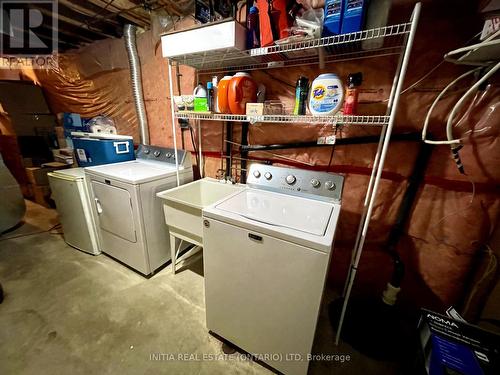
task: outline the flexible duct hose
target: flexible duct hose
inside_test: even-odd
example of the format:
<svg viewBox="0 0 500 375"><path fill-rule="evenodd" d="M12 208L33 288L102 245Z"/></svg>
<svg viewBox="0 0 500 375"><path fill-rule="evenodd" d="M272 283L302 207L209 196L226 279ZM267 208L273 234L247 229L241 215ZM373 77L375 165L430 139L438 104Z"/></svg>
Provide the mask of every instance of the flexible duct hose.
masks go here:
<svg viewBox="0 0 500 375"><path fill-rule="evenodd" d="M139 58L136 45L136 28L134 25L126 24L124 28L124 38L129 62L132 87L132 92L135 104L140 131L141 143L147 145L149 144L149 131L145 107L143 94L142 81Z"/></svg>

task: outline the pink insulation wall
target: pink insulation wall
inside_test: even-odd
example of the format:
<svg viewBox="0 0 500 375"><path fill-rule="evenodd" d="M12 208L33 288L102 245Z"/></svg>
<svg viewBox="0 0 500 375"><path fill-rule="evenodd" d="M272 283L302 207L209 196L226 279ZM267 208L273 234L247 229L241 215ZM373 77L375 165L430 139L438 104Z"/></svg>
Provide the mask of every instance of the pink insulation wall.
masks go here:
<svg viewBox="0 0 500 375"><path fill-rule="evenodd" d="M459 175L446 145L435 148L407 228L398 250L407 264L408 273L403 286L403 299L410 303L435 308L462 303L470 287L469 282L481 257L482 251L498 221L500 172L499 123L499 85L496 77L465 114L461 113L461 121L455 132L466 138L461 154L468 176ZM37 81L44 89L54 112L70 111L92 116L102 113L113 116L121 133L133 135L137 143L139 139L131 93L127 58L122 40L107 40L95 43L81 50L61 56L60 70L35 73L24 72L24 78ZM361 212L362 205L376 148L374 145L338 146L332 155L331 148L290 149L271 153L251 153L250 158L303 168L341 173L346 176L342 211L330 275L331 284L340 288L344 280ZM380 292L392 271L390 257L383 251L388 232L392 225L418 151L416 142L394 142L390 148L372 221L365 253L362 258L355 290L358 294ZM465 1L425 1L406 80L405 87L415 82L440 62L445 52L463 45L481 28L476 4ZM313 79L321 72L335 72L345 81L348 73L362 71L364 76L358 113L383 115L397 61L393 56L329 64L322 71L316 66L251 72L255 80L266 85L269 97L291 103L296 79L301 74ZM167 62L162 56L158 40L147 31L137 38L142 67L144 94L152 144L172 147L171 118ZM402 95L394 132L420 131L428 108L440 90L466 68L443 63L416 86ZM296 125L258 124L250 126L249 144L266 144L316 140L318 136L333 134L333 127L306 124ZM203 122L201 138L206 159L205 171L207 176L214 176L220 166L222 123ZM438 107L430 128L435 138L443 138L445 116L472 81L461 83ZM391 23L407 22L415 1L395 1L391 17ZM378 134L378 128L356 126L339 129L336 137L347 137ZM182 93L191 93L195 81L195 72L190 68L182 67ZM176 28L192 25L192 20L184 20ZM187 132L184 146L193 151ZM239 140L239 125L235 123L235 141ZM176 137L181 145L181 133L177 128ZM470 179L476 184L473 198ZM211 77L201 77L206 82Z"/></svg>

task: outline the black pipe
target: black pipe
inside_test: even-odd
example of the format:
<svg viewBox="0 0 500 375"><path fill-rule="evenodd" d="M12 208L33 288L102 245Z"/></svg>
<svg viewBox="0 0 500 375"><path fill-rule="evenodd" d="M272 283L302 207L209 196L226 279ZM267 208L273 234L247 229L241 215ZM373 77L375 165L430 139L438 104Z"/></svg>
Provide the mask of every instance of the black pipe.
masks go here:
<svg viewBox="0 0 500 375"><path fill-rule="evenodd" d="M249 126L248 122L243 122L242 124L241 139L241 161L240 165L241 169L241 173L240 182L242 183L246 183L247 173L246 169L247 165L248 151L243 149L243 148L248 146L248 140Z"/></svg>
<svg viewBox="0 0 500 375"><path fill-rule="evenodd" d="M403 233L420 186L424 178L426 168L433 149L433 145L421 142L419 151L417 155L413 170L408 179L408 184L401 203L399 207L395 223L390 231L386 245L386 249L393 259L393 272L390 283L395 287L400 287L405 272L405 268L396 248L397 244Z"/></svg>
<svg viewBox="0 0 500 375"><path fill-rule="evenodd" d="M298 148L319 147L331 147L331 144L319 144L315 141L307 141L303 142L295 142L284 144L260 145L242 145L240 149L242 153L245 152L262 151L277 150ZM367 144L372 143L378 143L381 136L360 136L362 137L341 138L337 138L335 145L337 146L342 145ZM391 136L391 141L419 141L421 138L421 133L411 133L395 134Z"/></svg>
<svg viewBox="0 0 500 375"><path fill-rule="evenodd" d="M232 176L232 151L233 131L233 127L231 123L230 122L226 122L226 178L231 178Z"/></svg>

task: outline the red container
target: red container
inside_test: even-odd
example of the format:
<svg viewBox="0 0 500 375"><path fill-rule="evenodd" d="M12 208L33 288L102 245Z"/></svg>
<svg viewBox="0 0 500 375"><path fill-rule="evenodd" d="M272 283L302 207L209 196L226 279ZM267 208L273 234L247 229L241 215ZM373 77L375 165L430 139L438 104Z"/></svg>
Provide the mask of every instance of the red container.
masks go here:
<svg viewBox="0 0 500 375"><path fill-rule="evenodd" d="M257 7L259 10L260 41L261 47L273 45L275 40L278 40L289 36L287 29L290 27L289 20L287 13L287 0L257 0Z"/></svg>

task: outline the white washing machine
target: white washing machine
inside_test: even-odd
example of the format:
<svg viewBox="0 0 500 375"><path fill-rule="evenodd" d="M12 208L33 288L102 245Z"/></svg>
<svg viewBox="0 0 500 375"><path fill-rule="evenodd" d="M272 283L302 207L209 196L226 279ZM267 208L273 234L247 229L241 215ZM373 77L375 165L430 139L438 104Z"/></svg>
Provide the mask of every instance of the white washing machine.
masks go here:
<svg viewBox="0 0 500 375"><path fill-rule="evenodd" d="M95 214L97 230L102 251L145 275L151 274L170 259L170 243L168 230L165 226L161 199L156 196L157 193L177 186L177 182L174 150L155 146L140 145L137 151L136 160L131 161L84 168L91 194L92 207ZM182 150L178 150L179 178L181 184L193 181L193 174L190 153Z"/></svg>
<svg viewBox="0 0 500 375"><path fill-rule="evenodd" d="M285 374L306 374L313 343L319 311L341 205L341 195L344 177L332 174L254 164L250 168L247 188L203 210L204 262L206 321L208 329Z"/></svg>
<svg viewBox="0 0 500 375"><path fill-rule="evenodd" d="M71 168L67 169L58 170L48 173L48 176L53 198L56 202L56 206L62 226L64 239L67 244L80 250L97 256L101 253L98 241L95 220L92 210L88 186L85 180L85 174L83 168Z"/></svg>

